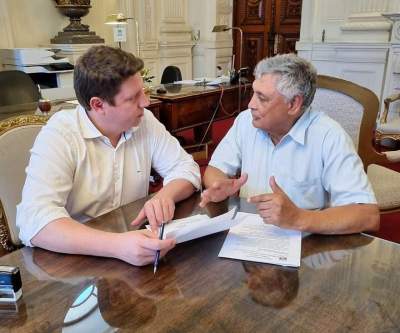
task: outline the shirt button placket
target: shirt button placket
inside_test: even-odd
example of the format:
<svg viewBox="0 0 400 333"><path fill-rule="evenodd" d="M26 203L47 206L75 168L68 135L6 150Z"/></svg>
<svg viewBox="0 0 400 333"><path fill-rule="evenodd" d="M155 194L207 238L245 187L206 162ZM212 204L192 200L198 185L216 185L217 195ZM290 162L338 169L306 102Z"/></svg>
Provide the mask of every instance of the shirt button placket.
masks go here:
<svg viewBox="0 0 400 333"><path fill-rule="evenodd" d="M120 194L119 196L118 185L118 165L117 156L117 152L114 148L114 153L113 160L114 158L113 165L113 173L114 189L114 193L113 204L114 208L118 207L118 201Z"/></svg>

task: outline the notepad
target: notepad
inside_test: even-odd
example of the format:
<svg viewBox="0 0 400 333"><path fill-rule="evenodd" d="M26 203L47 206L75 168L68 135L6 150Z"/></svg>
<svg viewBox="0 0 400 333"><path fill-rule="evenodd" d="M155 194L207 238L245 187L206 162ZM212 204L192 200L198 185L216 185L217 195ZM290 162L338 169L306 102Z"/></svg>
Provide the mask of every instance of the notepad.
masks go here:
<svg viewBox="0 0 400 333"><path fill-rule="evenodd" d="M166 224L165 223L164 235L164 239L169 238L175 238L177 243L180 243L195 239L219 232L226 230L236 225L238 221L234 218L237 208L233 208L227 213L211 218L206 215L196 215L181 219L174 220ZM146 229L150 229L150 225L146 225Z"/></svg>

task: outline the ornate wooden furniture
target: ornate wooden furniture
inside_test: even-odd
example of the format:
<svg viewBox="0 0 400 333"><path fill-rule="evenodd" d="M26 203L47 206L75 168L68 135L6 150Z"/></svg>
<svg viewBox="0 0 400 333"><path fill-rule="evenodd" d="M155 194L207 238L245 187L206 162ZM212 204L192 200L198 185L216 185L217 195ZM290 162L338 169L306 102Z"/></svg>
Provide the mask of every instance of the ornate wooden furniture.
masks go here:
<svg viewBox="0 0 400 333"><path fill-rule="evenodd" d="M251 77L256 65L261 59L279 54L296 52L295 43L299 40L300 34L301 13L302 7L302 0L238 0L233 2L233 26L240 27L243 31L243 49L245 50L242 61L242 67L248 67L247 76ZM239 55L240 38L239 34L234 34L234 49L233 53L236 54L235 61L235 68L238 69L239 63Z"/></svg>
<svg viewBox="0 0 400 333"><path fill-rule="evenodd" d="M58 254L36 248L22 248L0 259L0 265L17 265L21 270L23 294L16 307L0 317L1 330L16 332L56 332L64 330L87 332L93 332L119 330L129 332L137 331L152 332L325 332L339 332L349 330L356 332L395 332L400 325L400 309L398 305L400 253L399 245L359 234L344 236L330 236L312 235L302 239L302 261L299 269L217 258L227 233L223 232L178 245L162 260L155 276L152 265L135 267L115 259L75 255ZM88 225L94 228L119 232L133 229L129 224L142 207L144 199L120 208L92 221ZM252 211L253 206L237 199L208 207L209 211L198 209L198 196L193 196L177 206L176 217L183 217L190 214L207 213L213 216L227 211L228 206L239 205L241 211Z"/></svg>
<svg viewBox="0 0 400 333"><path fill-rule="evenodd" d="M396 209L400 207L400 173L394 171L384 166L388 164L395 159L392 152L380 153L375 150L374 145L374 131L379 108L379 103L378 99L374 93L368 89L348 81L319 74L317 82L318 88L312 106L326 113L341 124L351 137L360 156L373 188L381 211L386 211Z"/></svg>
<svg viewBox="0 0 400 333"><path fill-rule="evenodd" d="M156 98L162 101L160 108L160 120L173 135L178 135L182 130L193 129L194 133L194 144L181 143L188 152L191 153L195 160L203 160L208 158L208 145L212 142L211 137L212 123L215 121L232 117L238 113L239 85L223 85L219 86L195 85L166 84L162 86L166 89L166 93L157 93L156 87L151 93L151 97ZM241 84L241 110L247 109L252 95L251 84Z"/></svg>
<svg viewBox="0 0 400 333"><path fill-rule="evenodd" d="M39 131L49 118L45 116L26 115L14 117L0 122L0 219L0 247L7 251L12 251L20 245L17 228L15 223L16 213L16 205L20 202L23 185L25 181L25 169L28 164L30 156L30 150Z"/></svg>
<svg viewBox="0 0 400 333"><path fill-rule="evenodd" d="M157 93L156 88L150 93L151 97L161 100L163 102L160 108L160 120L166 127L173 134L183 130L196 127L198 130L196 133L196 139L201 139L204 132L204 127L207 127L216 108L218 107L218 111L213 121L231 117L238 113L238 85L215 86L193 85L165 84L166 94ZM252 95L251 84L241 84L242 93L241 100L242 111L248 108L248 103Z"/></svg>
<svg viewBox="0 0 400 333"><path fill-rule="evenodd" d="M379 120L376 130L376 140L378 144L385 139L389 139L395 141L400 141L400 116L397 111L397 113L394 118L388 121L388 117L390 106L393 102L400 100L400 94L395 94L384 99L384 110Z"/></svg>

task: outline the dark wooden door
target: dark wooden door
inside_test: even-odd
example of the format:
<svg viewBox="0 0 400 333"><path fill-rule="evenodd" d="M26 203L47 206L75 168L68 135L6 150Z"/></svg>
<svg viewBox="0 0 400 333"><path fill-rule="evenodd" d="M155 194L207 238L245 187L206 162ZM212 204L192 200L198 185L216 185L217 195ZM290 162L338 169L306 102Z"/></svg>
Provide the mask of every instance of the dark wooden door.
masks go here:
<svg viewBox="0 0 400 333"><path fill-rule="evenodd" d="M240 27L243 31L243 58L241 64L242 67L249 67L248 76L251 77L255 66L262 58L284 53L295 52L295 44L298 39L299 41L300 29L302 0L234 0L233 15L233 26ZM239 68L240 64L239 50L240 40L240 35L235 29L234 39L235 68Z"/></svg>

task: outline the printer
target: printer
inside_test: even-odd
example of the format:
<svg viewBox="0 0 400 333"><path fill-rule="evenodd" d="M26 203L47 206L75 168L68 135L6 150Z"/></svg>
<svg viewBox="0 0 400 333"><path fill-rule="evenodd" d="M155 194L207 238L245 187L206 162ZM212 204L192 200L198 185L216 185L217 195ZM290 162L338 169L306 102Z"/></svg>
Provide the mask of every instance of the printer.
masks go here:
<svg viewBox="0 0 400 333"><path fill-rule="evenodd" d="M23 71L29 75L35 83L39 85L41 89L43 97L52 100L66 99L75 98L75 94L73 88L73 70L74 66L69 62L69 59L57 56L57 50L48 48L9 48L7 49L0 49L0 58L4 70L18 70Z"/></svg>

